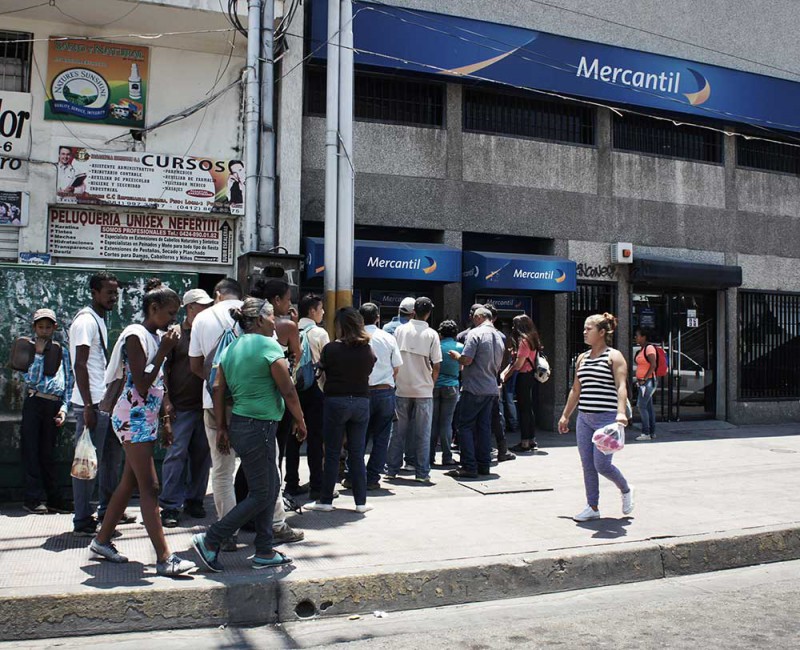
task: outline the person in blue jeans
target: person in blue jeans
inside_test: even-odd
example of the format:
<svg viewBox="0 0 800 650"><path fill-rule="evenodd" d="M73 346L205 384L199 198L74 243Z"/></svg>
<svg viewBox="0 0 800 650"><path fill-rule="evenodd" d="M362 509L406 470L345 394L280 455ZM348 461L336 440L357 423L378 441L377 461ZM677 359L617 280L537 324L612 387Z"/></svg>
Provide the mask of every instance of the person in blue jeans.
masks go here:
<svg viewBox="0 0 800 650"><path fill-rule="evenodd" d="M499 397L497 378L502 366L505 350L504 342L492 323L492 313L487 309L482 307L475 310L473 316L474 328L469 332L462 352L450 351L448 355L462 366L462 382L459 419L460 468L447 472L447 475L457 479L476 478L480 475L489 475L491 462L492 412Z"/></svg>
<svg viewBox="0 0 800 650"><path fill-rule="evenodd" d="M264 299L247 297L240 308L230 309L231 315L244 332L223 351L218 368L213 398L217 449L221 455L229 455L232 448L240 458L248 486L248 495L204 533L193 535L192 544L208 571L220 572L223 568L218 559L223 542L248 522L254 521L256 534L254 542L255 548L251 566L255 569L278 567L291 562L291 558L274 549L273 518L276 503L280 496L280 478L276 459L277 449L276 437L278 425L287 409L293 418L293 433L301 441L307 436L307 429L296 390L283 349L273 337L275 330L275 311L273 305ZM232 415L228 427L226 409L228 391L232 400Z"/></svg>
<svg viewBox="0 0 800 650"><path fill-rule="evenodd" d="M399 368L403 363L397 342L394 336L378 328L380 314L378 306L373 303L365 303L359 310L365 323L365 330L370 337L370 345L375 356L375 364L369 378L370 415L367 433L367 439L372 441L372 447L367 467L367 490L379 489L381 475L385 473L389 441L391 435L396 406L395 387L395 378Z"/></svg>
<svg viewBox="0 0 800 650"><path fill-rule="evenodd" d="M441 445L442 457L442 466L448 466L455 465L452 453L452 427L454 414L458 403L460 380L459 382L460 364L448 354L452 349L461 354L465 346L457 341L458 327L456 321L446 320L439 324L438 330L442 355L442 361L439 374L434 386L433 397L433 415L431 432L430 455L430 464L434 466L437 443Z"/></svg>
<svg viewBox="0 0 800 650"><path fill-rule="evenodd" d="M348 470L357 512L364 513L372 509L367 503L367 479L364 458L367 432L370 416L370 402L369 379L375 363L375 359L361 314L354 307L346 307L337 311L335 319L336 340L329 343L322 350L319 366L324 375L324 395L323 436L325 451L321 496L319 500L306 505L307 510L332 511L335 486L338 478L341 449L345 438L348 455Z"/></svg>
<svg viewBox="0 0 800 650"><path fill-rule="evenodd" d="M650 332L644 328L638 328L635 333L635 340L640 349L635 358L636 364L636 378L638 393L637 405L640 412L642 423L642 434L635 439L638 441L649 441L655 439L655 410L653 399L656 388L657 352L655 346L649 342Z"/></svg>

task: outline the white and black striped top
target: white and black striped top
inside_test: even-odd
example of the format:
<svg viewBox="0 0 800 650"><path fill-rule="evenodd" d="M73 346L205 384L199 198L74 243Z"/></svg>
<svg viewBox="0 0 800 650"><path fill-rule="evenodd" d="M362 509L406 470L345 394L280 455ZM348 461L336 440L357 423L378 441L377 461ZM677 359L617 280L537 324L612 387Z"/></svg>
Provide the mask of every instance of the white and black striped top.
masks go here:
<svg viewBox="0 0 800 650"><path fill-rule="evenodd" d="M594 359L590 357L588 352L584 355L583 360L577 372L581 387L579 403L579 410L583 412L592 413L616 411L618 403L618 396L615 382L609 359L611 349L607 348L604 352Z"/></svg>

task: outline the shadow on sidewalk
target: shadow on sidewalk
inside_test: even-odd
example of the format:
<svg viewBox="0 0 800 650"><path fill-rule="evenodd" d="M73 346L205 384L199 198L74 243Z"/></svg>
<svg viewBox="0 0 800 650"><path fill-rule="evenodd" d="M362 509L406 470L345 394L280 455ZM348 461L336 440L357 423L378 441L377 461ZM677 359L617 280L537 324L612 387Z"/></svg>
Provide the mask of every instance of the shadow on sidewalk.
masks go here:
<svg viewBox="0 0 800 650"><path fill-rule="evenodd" d="M80 567L89 577L82 582L83 585L100 589L111 589L117 587L129 587L154 586L144 578L155 577L155 571L150 575L145 575L145 565L140 562L135 561L122 564L114 564L101 559L87 559L87 564Z"/></svg>
<svg viewBox="0 0 800 650"><path fill-rule="evenodd" d="M632 517L625 517L617 519L613 518L602 518L585 522L575 522L571 517L563 516L558 517L574 522L576 527L595 532L592 536L593 539L616 539L627 536L627 532L626 527L632 524Z"/></svg>

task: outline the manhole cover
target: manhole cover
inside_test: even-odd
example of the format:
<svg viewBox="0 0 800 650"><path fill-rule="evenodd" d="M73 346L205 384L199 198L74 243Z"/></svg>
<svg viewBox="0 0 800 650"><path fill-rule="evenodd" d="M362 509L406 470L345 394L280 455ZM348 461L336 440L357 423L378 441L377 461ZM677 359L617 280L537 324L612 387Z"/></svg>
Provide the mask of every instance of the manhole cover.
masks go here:
<svg viewBox="0 0 800 650"><path fill-rule="evenodd" d="M796 452L798 451L794 450L779 448L774 448L769 450L772 452L777 453L791 454L798 453Z"/></svg>
<svg viewBox="0 0 800 650"><path fill-rule="evenodd" d="M553 487L545 483L531 480L517 481L504 480L484 481L464 481L459 483L464 487L483 495L493 495L523 493L552 491Z"/></svg>

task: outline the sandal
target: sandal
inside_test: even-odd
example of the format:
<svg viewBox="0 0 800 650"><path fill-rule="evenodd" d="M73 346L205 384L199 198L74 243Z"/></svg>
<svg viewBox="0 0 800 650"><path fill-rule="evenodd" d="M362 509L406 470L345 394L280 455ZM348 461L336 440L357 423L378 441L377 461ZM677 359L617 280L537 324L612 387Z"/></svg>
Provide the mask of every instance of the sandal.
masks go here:
<svg viewBox="0 0 800 650"><path fill-rule="evenodd" d="M251 565L253 569L260 569L273 567L277 567L291 563L292 559L278 551L274 551L274 556L268 559L259 557L256 555L253 556Z"/></svg>

